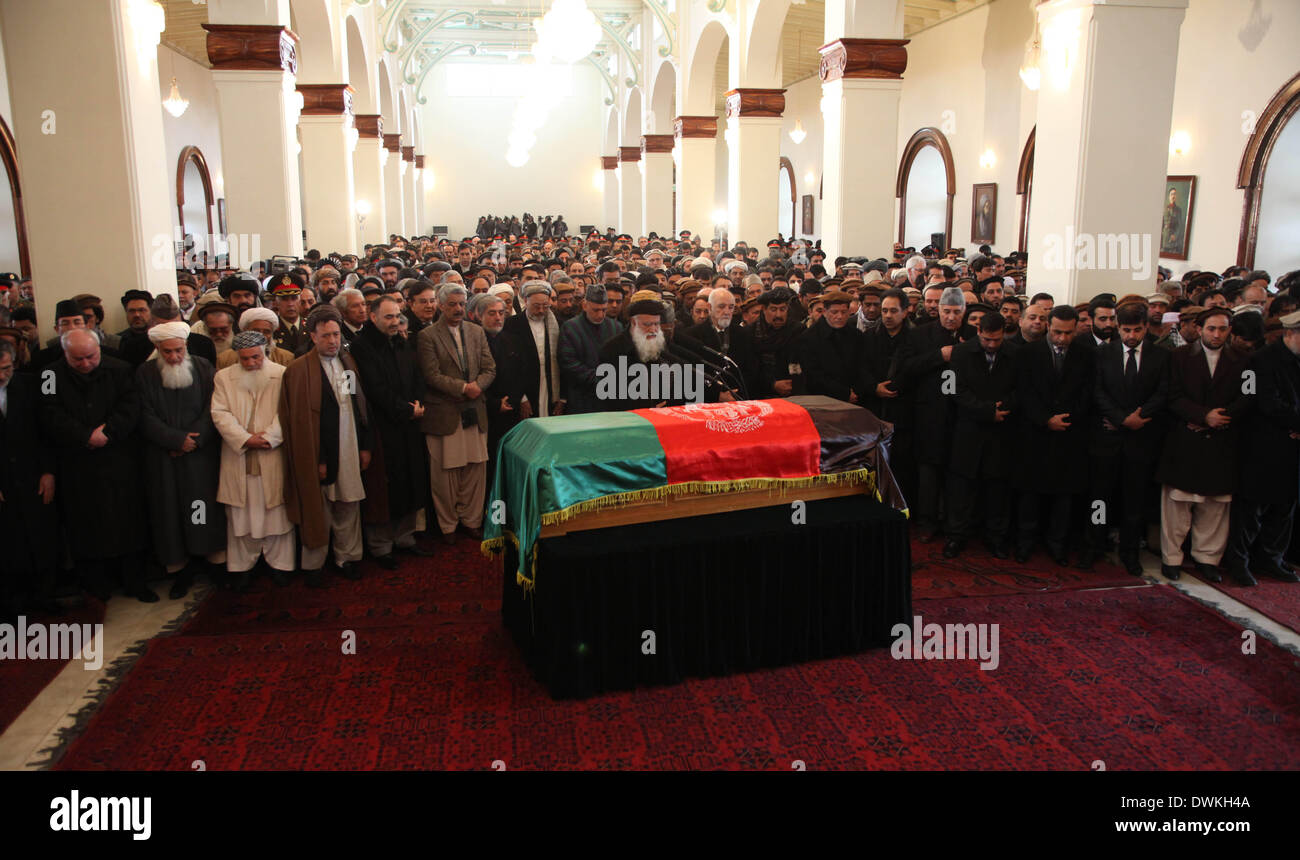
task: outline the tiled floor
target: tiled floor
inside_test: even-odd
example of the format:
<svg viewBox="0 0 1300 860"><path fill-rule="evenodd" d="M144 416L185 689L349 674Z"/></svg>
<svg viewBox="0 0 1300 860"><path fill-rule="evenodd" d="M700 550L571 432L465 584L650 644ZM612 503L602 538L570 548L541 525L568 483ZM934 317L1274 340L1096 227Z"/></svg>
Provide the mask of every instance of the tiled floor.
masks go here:
<svg viewBox="0 0 1300 860"><path fill-rule="evenodd" d="M71 661L0 737L0 770L36 769L48 756L41 751L57 744L59 730L73 725L77 714L107 675L108 668L132 646L156 635L179 617L193 598L174 602L165 598L155 604L144 604L130 598L116 597L108 604L104 626L103 661L100 670L86 670L80 661ZM1185 575L1175 587L1268 636L1300 655L1300 633L1283 626L1211 587ZM1146 579L1157 582L1167 582L1159 572L1159 561L1153 556L1143 552ZM158 588L162 594L167 585L161 584Z"/></svg>

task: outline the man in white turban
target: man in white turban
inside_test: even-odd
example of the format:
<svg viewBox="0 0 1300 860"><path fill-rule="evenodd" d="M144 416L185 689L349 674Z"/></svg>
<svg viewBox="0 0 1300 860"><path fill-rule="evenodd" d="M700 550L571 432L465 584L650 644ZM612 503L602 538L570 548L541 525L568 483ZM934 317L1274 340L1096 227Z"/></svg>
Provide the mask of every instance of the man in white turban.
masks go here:
<svg viewBox="0 0 1300 860"><path fill-rule="evenodd" d="M279 325L280 321L276 314L268 308L255 307L247 309L240 317L239 328L241 332L250 331L261 333L269 343L268 358L274 363L286 368L296 357L293 353L274 344L274 333ZM232 348L217 356L217 369L221 370L238 363L238 357Z"/></svg>
<svg viewBox="0 0 1300 860"><path fill-rule="evenodd" d="M215 369L206 358L188 355L189 326L180 320L153 325L147 333L155 351L135 372L141 407L138 430L143 442L144 469L143 474L153 548L157 561L175 576L170 596L178 600L188 593L200 563L206 563L206 571L213 583L222 583L226 541L224 512L215 499L220 455L219 439L211 420L210 407Z"/></svg>

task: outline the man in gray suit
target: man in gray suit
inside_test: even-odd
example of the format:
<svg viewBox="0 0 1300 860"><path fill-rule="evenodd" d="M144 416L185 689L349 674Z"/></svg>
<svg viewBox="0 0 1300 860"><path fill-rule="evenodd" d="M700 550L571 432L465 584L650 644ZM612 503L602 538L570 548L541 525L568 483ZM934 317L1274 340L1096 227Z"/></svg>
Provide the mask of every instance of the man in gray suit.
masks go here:
<svg viewBox="0 0 1300 860"><path fill-rule="evenodd" d="M488 421L484 393L496 376L496 366L483 329L465 319L468 292L463 285L448 282L437 292L441 315L437 322L423 329L418 336L419 363L427 386L423 399L425 411L421 423L429 454L430 486L438 522L445 544L453 544L458 526L474 539L481 539L486 488L487 440Z"/></svg>

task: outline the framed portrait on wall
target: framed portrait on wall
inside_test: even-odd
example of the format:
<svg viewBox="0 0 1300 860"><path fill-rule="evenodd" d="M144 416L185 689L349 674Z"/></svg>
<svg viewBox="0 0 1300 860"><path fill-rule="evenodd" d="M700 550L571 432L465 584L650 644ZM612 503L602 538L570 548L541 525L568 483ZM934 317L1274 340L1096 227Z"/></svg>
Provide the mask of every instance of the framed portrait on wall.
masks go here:
<svg viewBox="0 0 1300 860"><path fill-rule="evenodd" d="M997 197L997 183L983 183L973 185L972 203L971 242L978 244L993 244L995 240L995 232Z"/></svg>
<svg viewBox="0 0 1300 860"><path fill-rule="evenodd" d="M1196 177L1188 175L1167 176L1164 195L1162 201L1162 223L1159 256L1172 259L1187 260L1196 184Z"/></svg>
<svg viewBox="0 0 1300 860"><path fill-rule="evenodd" d="M814 234L814 197L811 195L802 195L802 233L806 236L810 236Z"/></svg>

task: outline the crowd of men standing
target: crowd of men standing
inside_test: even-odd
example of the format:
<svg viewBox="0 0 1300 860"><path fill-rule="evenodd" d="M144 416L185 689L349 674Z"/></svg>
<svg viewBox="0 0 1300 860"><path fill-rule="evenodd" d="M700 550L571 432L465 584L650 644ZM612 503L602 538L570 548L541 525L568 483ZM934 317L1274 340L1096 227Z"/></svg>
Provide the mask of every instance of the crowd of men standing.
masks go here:
<svg viewBox="0 0 1300 860"><path fill-rule="evenodd" d="M32 307L0 287L0 543L8 563L0 585L0 613L54 607L54 596L74 582L103 600L116 588L143 601L158 600L148 581L169 573L173 599L186 595L197 574L239 589L261 568L279 586L300 574L309 586L325 587L331 573L358 580L363 558L395 570L402 555L431 556L417 536L448 544L481 537L493 456L503 435L527 418L671 404L680 397L602 388L602 369L620 364L703 366L709 401L821 394L868 408L892 424L891 459L922 543L942 539L944 556L960 556L976 536L994 557L1026 562L1041 544L1056 563L1089 567L1116 542L1123 566L1138 576L1140 546L1149 539L1170 579L1191 559L1201 577L1254 584L1256 574L1300 582L1287 563L1300 471L1300 273L1272 282L1263 272L1190 273L1147 296L1101 295L1079 306L1056 306L1048 293L1024 296L1023 257L894 248L894 259L826 258L819 250L774 239L766 248L704 246L684 231L678 238L592 235L579 239L442 242L398 237L357 257L312 253L292 267L178 273L178 299L131 289L119 296L128 327L109 335L101 298L87 293L59 302L49 329L39 328Z"/></svg>

